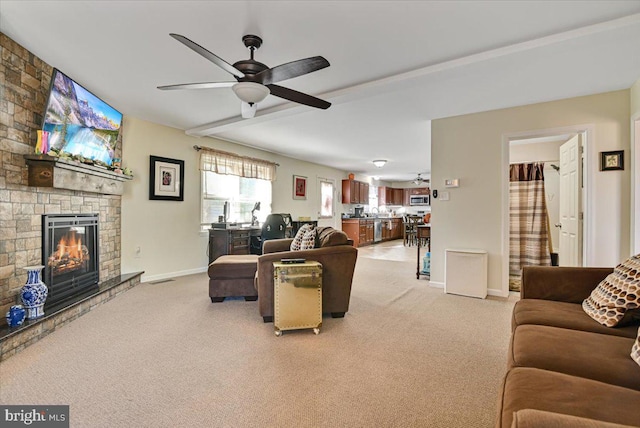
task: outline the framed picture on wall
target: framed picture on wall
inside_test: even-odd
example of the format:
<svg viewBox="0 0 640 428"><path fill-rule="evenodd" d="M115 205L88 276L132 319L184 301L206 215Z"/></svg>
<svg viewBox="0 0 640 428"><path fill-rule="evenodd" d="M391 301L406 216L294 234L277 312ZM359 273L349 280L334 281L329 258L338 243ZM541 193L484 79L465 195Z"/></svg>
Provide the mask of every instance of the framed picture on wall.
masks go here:
<svg viewBox="0 0 640 428"><path fill-rule="evenodd" d="M601 171L614 170L623 170L624 166L623 157L624 153L623 149L618 151L601 152Z"/></svg>
<svg viewBox="0 0 640 428"><path fill-rule="evenodd" d="M306 200L307 188L307 177L295 175L293 177L293 199L302 200Z"/></svg>
<svg viewBox="0 0 640 428"><path fill-rule="evenodd" d="M184 201L184 161L150 155L150 177L149 200L159 200Z"/></svg>

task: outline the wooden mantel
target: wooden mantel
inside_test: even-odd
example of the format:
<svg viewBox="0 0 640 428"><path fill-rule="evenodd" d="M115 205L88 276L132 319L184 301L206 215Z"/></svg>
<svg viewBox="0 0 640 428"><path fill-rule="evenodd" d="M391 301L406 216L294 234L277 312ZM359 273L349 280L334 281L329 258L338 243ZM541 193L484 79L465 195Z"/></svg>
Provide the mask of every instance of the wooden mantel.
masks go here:
<svg viewBox="0 0 640 428"><path fill-rule="evenodd" d="M122 195L124 190L124 182L132 179L132 177L121 174L99 167L46 155L24 155L28 168L28 186L48 187L104 194Z"/></svg>

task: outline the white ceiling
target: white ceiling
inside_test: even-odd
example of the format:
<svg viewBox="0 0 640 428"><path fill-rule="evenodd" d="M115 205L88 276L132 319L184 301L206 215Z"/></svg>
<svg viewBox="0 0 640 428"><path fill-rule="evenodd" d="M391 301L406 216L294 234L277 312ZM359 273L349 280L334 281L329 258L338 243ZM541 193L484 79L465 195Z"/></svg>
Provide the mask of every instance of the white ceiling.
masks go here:
<svg viewBox="0 0 640 428"><path fill-rule="evenodd" d="M640 76L640 1L153 1L1 1L0 6L0 30L48 63L56 67L125 114L184 130L193 135L209 135L363 175L379 175L381 180L400 181L413 179L418 172L430 176L430 119L452 116L629 88ZM193 91L159 91L157 85L210 81L229 81L232 76L171 38L168 33L182 34L231 63L249 57L241 39L244 34L258 34L265 41L254 58L270 66L321 54L331 63L331 67L278 84L326 99L334 104L326 111L293 104L271 95L260 104L255 119L240 120L240 103L229 88ZM380 170L372 165L374 158L390 161Z"/></svg>

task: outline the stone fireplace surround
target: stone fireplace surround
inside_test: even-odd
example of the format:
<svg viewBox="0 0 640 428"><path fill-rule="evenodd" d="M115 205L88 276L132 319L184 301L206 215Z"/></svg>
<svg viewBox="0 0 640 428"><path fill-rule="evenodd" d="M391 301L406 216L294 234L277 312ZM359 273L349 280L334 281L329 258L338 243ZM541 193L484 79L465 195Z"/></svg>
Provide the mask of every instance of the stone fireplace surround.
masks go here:
<svg viewBox="0 0 640 428"><path fill-rule="evenodd" d="M46 187L29 187L28 182L28 169L24 156L33 153L48 93L52 67L0 32L0 182L0 316L0 360L4 360L65 324L139 283L142 272L122 275L120 269L121 196L114 195ZM9 330L3 316L12 304L19 304L19 293L26 280L25 266L42 264L42 248L41 223L43 214L66 214L70 213L97 213L99 217L99 268L100 284L96 292L64 308L50 310L39 320L25 321L25 325ZM115 155L121 158L121 141Z"/></svg>

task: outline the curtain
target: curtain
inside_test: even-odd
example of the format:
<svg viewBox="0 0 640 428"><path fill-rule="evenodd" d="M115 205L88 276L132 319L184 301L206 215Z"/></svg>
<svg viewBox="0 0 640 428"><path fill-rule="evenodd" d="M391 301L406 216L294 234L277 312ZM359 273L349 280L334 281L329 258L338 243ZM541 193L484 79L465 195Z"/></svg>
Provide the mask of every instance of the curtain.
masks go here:
<svg viewBox="0 0 640 428"><path fill-rule="evenodd" d="M242 156L232 153L201 147L200 160L200 170L213 172L218 174L233 175L249 178L254 178L272 181L276 180L276 163L254 158Z"/></svg>
<svg viewBox="0 0 640 428"><path fill-rule="evenodd" d="M509 266L510 276L520 276L522 267L528 265L551 266L548 214L546 204L543 169L545 163L510 164L510 261Z"/></svg>

